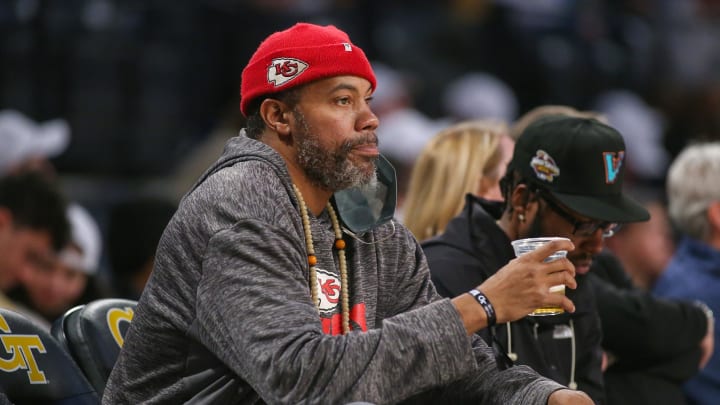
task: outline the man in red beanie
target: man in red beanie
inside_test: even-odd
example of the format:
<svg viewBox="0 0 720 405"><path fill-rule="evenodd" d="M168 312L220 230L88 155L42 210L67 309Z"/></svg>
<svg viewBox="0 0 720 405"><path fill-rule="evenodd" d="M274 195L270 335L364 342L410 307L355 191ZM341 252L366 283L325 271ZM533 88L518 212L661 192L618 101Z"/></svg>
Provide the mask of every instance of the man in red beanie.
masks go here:
<svg viewBox="0 0 720 405"><path fill-rule="evenodd" d="M473 334L491 324L518 319L543 304L555 304L573 312L572 301L547 292L550 285L563 284L574 289L574 267L566 260L543 263L554 250L574 248L570 242L557 242L511 263L481 285L453 299L440 299L433 287L423 252L408 230L391 220L394 203L394 173L378 153L375 131L379 122L368 106L377 81L365 54L335 27L299 24L266 38L242 73L241 111L249 118L245 132L229 141L221 158L208 170L184 198L159 243L154 271L140 300L123 349L104 392L103 403L316 403L341 404L356 401L379 403L436 403L440 401L503 404L592 404L588 396L541 377L529 368L496 363L494 351Z"/></svg>

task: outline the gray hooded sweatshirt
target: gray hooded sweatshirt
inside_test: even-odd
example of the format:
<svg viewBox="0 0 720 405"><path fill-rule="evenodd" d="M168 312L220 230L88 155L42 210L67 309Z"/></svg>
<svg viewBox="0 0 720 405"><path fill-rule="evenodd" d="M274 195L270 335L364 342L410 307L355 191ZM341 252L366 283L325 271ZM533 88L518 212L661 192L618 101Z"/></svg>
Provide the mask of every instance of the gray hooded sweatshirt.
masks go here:
<svg viewBox="0 0 720 405"><path fill-rule="evenodd" d="M190 403L213 404L343 404L357 400L385 404L405 402L418 403L546 404L549 394L562 387L523 366L498 372L491 350L481 340L468 337L453 303L436 295L423 253L411 233L397 223L387 224L354 238L345 234L352 333L338 334L338 310L312 302L305 239L299 208L284 160L271 147L241 135L229 141L221 158L208 170L184 198L162 237L157 252L154 270L137 307L122 350L104 391L103 404ZM318 218L309 213L321 287L320 292L325 304L335 302L339 267L332 246L335 239L327 209Z"/></svg>

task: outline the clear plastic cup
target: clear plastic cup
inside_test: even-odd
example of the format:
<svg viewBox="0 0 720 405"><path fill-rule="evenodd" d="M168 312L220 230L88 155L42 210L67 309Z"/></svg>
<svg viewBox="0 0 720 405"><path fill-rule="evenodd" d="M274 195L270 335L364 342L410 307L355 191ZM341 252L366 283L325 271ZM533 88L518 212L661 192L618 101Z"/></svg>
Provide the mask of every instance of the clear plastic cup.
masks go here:
<svg viewBox="0 0 720 405"><path fill-rule="evenodd" d="M569 240L568 238L556 237L540 237L538 238L533 238L519 239L511 242L517 257L532 251L543 245L555 240ZM562 307L548 306L540 307L528 315L533 316L544 316L561 314L565 311ZM559 250L546 258L545 261L548 262L555 260L559 258L566 257L567 251L563 250ZM557 294L565 295L565 285L560 284L550 287L549 292Z"/></svg>

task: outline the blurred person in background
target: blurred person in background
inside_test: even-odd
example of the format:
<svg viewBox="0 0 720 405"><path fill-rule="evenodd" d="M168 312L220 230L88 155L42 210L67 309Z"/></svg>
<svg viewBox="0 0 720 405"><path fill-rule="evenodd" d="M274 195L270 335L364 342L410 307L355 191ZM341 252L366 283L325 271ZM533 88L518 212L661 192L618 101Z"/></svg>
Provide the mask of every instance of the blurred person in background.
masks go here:
<svg viewBox="0 0 720 405"><path fill-rule="evenodd" d="M155 255L161 235L177 207L175 203L165 199L141 197L137 199L118 203L111 208L107 234L107 243L108 255L110 263L113 289L116 296L134 300L138 300L152 271Z"/></svg>
<svg viewBox="0 0 720 405"><path fill-rule="evenodd" d="M469 193L490 200L502 200L499 182L512 155L514 143L509 137L507 125L501 121L483 120L472 120L455 124L441 131L427 143L413 166L402 221L419 241L441 234L448 222L462 210L464 203L464 196Z"/></svg>
<svg viewBox="0 0 720 405"><path fill-rule="evenodd" d="M378 137L383 140L379 145L380 152L390 161L396 170L398 194L397 198L396 217L400 220L404 219L405 201L410 181L410 177L413 165L426 144L435 134L451 124L451 120L443 119L433 119L416 108L412 92L414 80L411 72L397 70L383 63L371 62L378 84L377 89L373 96L373 111L382 123L377 130Z"/></svg>
<svg viewBox="0 0 720 405"><path fill-rule="evenodd" d="M660 296L686 300L695 300L707 309L707 314L710 319L714 319L712 314L720 313L720 181L720 141L693 143L686 147L671 164L667 178L667 189L670 217L682 236L672 260L656 283L653 292ZM693 378L685 383L683 389L690 404L708 405L717 404L720 397L720 356L715 353L711 357L703 356L700 363L700 372ZM720 337L715 331L705 343L710 346L718 346ZM710 322L711 330L715 322Z"/></svg>
<svg viewBox="0 0 720 405"><path fill-rule="evenodd" d="M70 133L68 125L64 120L60 119L53 120L42 123L36 123L18 111L12 110L1 110L0 115L0 175L10 174L28 171L33 171L41 173L49 178L55 178L56 171L49 159L62 153L66 148L70 140Z"/></svg>
<svg viewBox="0 0 720 405"><path fill-rule="evenodd" d="M638 192L638 186L632 188L631 194L649 211L651 216L649 221L624 225L612 238L606 239L605 246L622 264L624 270L634 286L646 291L652 290L653 286L668 264L675 250L675 244L672 227L669 220L666 203L653 191L642 193Z"/></svg>
<svg viewBox="0 0 720 405"><path fill-rule="evenodd" d="M486 72L471 71L462 74L447 84L442 94L442 101L446 115L453 121L462 121L484 119L496 120L506 122L511 122L517 118L518 102L516 96L512 88L498 77Z"/></svg>
<svg viewBox="0 0 720 405"><path fill-rule="evenodd" d="M50 265L52 258L69 240L70 228L66 214L66 200L57 187L39 174L34 172L0 177L0 305L12 309L14 305L5 295L27 274Z"/></svg>
<svg viewBox="0 0 720 405"><path fill-rule="evenodd" d="M108 296L106 289L102 287L96 276L99 268L102 242L100 230L92 215L83 207L75 203L68 205L67 216L71 226L71 237L69 241L48 265L35 267L24 273L18 286L9 292L8 296L41 316L50 324L69 309L75 306Z"/></svg>

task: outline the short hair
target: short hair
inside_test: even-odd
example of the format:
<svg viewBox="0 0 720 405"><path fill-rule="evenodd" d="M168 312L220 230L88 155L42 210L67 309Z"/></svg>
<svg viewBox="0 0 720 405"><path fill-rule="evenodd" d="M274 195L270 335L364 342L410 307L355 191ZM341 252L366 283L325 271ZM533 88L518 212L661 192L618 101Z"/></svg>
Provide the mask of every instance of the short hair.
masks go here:
<svg viewBox="0 0 720 405"><path fill-rule="evenodd" d="M413 167L408 190L405 199L403 214L403 222L418 240L424 240L443 232L448 222L463 209L466 194L476 192L482 176L500 176L499 169L502 159L502 151L499 146L501 137L507 136L507 126L502 122L487 120L473 120L458 123L441 131L428 142L418 157Z"/></svg>
<svg viewBox="0 0 720 405"><path fill-rule="evenodd" d="M710 235L710 225L707 219L707 210L712 201L720 201L720 186L718 182L720 175L720 141L704 142L691 144L681 151L672 163L668 171L667 188L670 218L680 231L693 238L700 240L706 240Z"/></svg>
<svg viewBox="0 0 720 405"><path fill-rule="evenodd" d="M30 172L25 172L18 174L10 175L0 178L0 206L9 210L13 217L13 222L16 227L48 232L52 240L53 249L60 251L70 240L70 224L66 215L67 201L55 183L38 173Z"/></svg>
<svg viewBox="0 0 720 405"><path fill-rule="evenodd" d="M261 138L265 128L265 123L263 119L260 115L260 106L265 99L270 98L277 99L287 104L293 109L300 101L301 90L306 86L302 85L297 87L292 88L285 91L269 95L262 96L253 101L248 110L249 111L246 123L245 132L249 138L258 140Z"/></svg>
<svg viewBox="0 0 720 405"><path fill-rule="evenodd" d="M509 132L512 139L517 140L527 127L532 123L541 118L552 115L559 115L582 118L593 118L603 123L607 124L607 119L600 113L592 111L581 111L569 106L561 105L541 105L530 110L524 114L512 124Z"/></svg>
<svg viewBox="0 0 720 405"><path fill-rule="evenodd" d="M512 197L515 190L521 184L526 186L527 190L527 198L526 202L532 202L537 200L544 189L538 185L531 182L520 173L517 169L513 169L506 172L504 177L500 181L500 187L503 198L500 207L502 212L512 213L514 209L512 203Z"/></svg>

